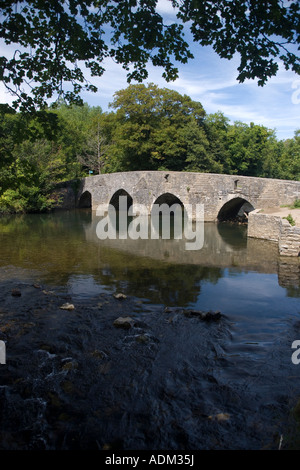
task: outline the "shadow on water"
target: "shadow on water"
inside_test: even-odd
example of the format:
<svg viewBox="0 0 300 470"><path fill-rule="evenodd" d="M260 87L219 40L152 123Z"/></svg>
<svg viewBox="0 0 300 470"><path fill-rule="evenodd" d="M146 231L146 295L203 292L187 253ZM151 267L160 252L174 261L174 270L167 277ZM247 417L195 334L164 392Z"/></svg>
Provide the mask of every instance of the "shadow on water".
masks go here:
<svg viewBox="0 0 300 470"><path fill-rule="evenodd" d="M243 225L228 223L217 223L217 229L219 234L223 241L230 246L235 249L245 249L247 246L247 226Z"/></svg>
<svg viewBox="0 0 300 470"><path fill-rule="evenodd" d="M295 422L291 420L290 410L298 402L300 379L296 365L291 362L291 343L300 338L299 303L299 260L280 259L274 244L245 238L245 227L235 227L224 224L205 224L203 248L197 252L186 252L183 240L98 240L96 233L97 219L91 211L82 211L0 218L0 339L6 343L7 365L0 365L0 449L144 449L153 450L242 449L277 449L281 441L284 449L291 446ZM208 322L189 312L195 310L221 310L220 320ZM131 318L128 329L116 328L114 322L119 316ZM117 300L113 294L122 291L127 299ZM64 303L74 304L74 310L60 309Z"/></svg>

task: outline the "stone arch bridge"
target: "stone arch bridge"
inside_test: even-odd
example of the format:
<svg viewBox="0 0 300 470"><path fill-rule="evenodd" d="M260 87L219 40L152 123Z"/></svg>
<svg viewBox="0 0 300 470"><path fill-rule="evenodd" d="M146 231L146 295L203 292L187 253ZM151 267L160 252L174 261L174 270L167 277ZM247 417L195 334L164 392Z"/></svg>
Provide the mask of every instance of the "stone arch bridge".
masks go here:
<svg viewBox="0 0 300 470"><path fill-rule="evenodd" d="M130 202L143 204L150 215L154 203L158 204L179 202L185 207L194 207L198 204L204 204L204 221L213 221L225 219L238 214L241 208L247 213L255 209L273 208L293 203L296 199L300 199L300 182L233 175L186 172L144 171L133 171L90 176L82 179L75 191L71 190L72 184L65 188L65 201L62 206L88 207L95 211L99 204L117 204L118 196L127 195ZM190 216L195 220L195 212L189 212Z"/></svg>

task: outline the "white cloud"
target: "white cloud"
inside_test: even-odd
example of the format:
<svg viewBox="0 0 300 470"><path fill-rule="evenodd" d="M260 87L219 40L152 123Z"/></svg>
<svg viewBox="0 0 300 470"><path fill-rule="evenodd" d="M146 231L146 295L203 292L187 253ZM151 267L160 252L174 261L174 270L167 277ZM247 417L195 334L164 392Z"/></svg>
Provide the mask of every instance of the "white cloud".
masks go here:
<svg viewBox="0 0 300 470"><path fill-rule="evenodd" d="M210 63L214 64L209 70L207 66L199 74L197 64L190 64L180 67L178 80L167 83L161 76L162 69L149 66L149 76L145 83L153 82L162 87L173 89L182 94L186 94L196 101L200 101L208 114L220 111L233 122L240 121L247 123L253 122L275 130L278 138L292 138L295 130L300 127L300 104L293 104L292 95L295 91L292 86L296 78L295 74L280 69L277 76L269 80L264 87L259 87L256 82L250 80L240 85L235 78L235 68L229 63L217 64L219 68L214 63L219 61L214 57ZM83 98L90 103L100 105L104 111L108 109L108 103L112 101L114 92L127 87L126 74L118 64L108 61L107 69L102 78L93 81L100 87L97 95L87 95Z"/></svg>
<svg viewBox="0 0 300 470"><path fill-rule="evenodd" d="M157 9L158 13L162 15L165 14L171 15L175 17L176 10L174 8L170 0L158 0L157 7Z"/></svg>

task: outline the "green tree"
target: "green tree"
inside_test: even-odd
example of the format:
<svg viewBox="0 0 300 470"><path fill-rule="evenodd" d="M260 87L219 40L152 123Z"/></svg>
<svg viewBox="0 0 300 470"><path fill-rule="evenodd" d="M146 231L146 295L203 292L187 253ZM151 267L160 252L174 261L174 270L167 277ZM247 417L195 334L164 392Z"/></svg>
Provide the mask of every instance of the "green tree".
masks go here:
<svg viewBox="0 0 300 470"><path fill-rule="evenodd" d="M115 125L112 137L111 157L112 161L111 166L112 171L129 170L158 170L163 169L174 170L183 170L186 165L186 159L191 156L191 145L188 140L186 134L188 127L190 132L194 132L193 138L205 142L206 138L202 128L203 119L205 114L203 107L200 103L192 101L190 97L168 89L161 89L152 83L147 86L143 85L132 85L116 93L111 107L115 109Z"/></svg>
<svg viewBox="0 0 300 470"><path fill-rule="evenodd" d="M184 168L186 171L209 172L213 172L218 173L222 172L222 165L215 161L209 147L209 142L202 125L201 128L195 120L191 120L184 128L183 130L186 149L186 158L185 162L186 164Z"/></svg>
<svg viewBox="0 0 300 470"><path fill-rule="evenodd" d="M299 4L297 0L284 2L277 0L233 0L229 1L169 0L177 16L173 23L165 21L159 10L157 0L33 0L21 2L17 0L2 0L0 8L1 19L0 36L7 45L15 45L14 54L0 57L0 79L15 97L14 106L23 109L43 108L49 99L62 96L68 102L83 103L79 96L82 90L97 91L96 87L86 79L82 65L87 68L91 76L101 76L104 71L104 58L111 57L127 71L128 81L134 80L141 81L148 77L147 67L149 63L163 68L163 75L168 81L177 78L179 72L174 63L185 63L193 57L184 38L183 24L189 25L195 41L202 46L211 45L219 56L230 59L237 53L240 57L237 79L242 82L247 78L258 79L258 84L263 85L269 78L277 73L279 58L286 68L300 73L299 59L294 51L299 43Z"/></svg>
<svg viewBox="0 0 300 470"><path fill-rule="evenodd" d="M107 157L110 146L109 137L105 131L105 125L102 125L105 119L104 115L99 114L92 119L90 124L90 128L85 136L84 146L81 152L77 157L79 162L90 171L91 171L95 174L101 174L104 170L105 166L107 162Z"/></svg>
<svg viewBox="0 0 300 470"><path fill-rule="evenodd" d="M1 134L0 161L1 170L0 175L0 210L10 212L39 211L51 208L54 201L51 197L51 193L58 182L82 176L81 167L76 157L76 135L73 128L68 127L68 121L59 118L56 113L48 112L46 118L43 114L32 117L26 116L21 113L8 113L2 112L0 116L0 130ZM53 120L55 124L56 133L52 132L55 128L44 126L41 117L46 125Z"/></svg>
<svg viewBox="0 0 300 470"><path fill-rule="evenodd" d="M258 79L258 85L264 85L268 79L276 74L279 67L277 58L282 61L286 69L290 68L300 74L300 62L295 45L300 43L299 25L300 15L300 6L299 1L261 0L257 1L249 0L226 0L214 1L184 0L180 2L179 16L185 22L189 22L194 40L202 45L210 45L221 58L232 59L235 54L240 57L240 62L237 79L242 83L246 79Z"/></svg>
<svg viewBox="0 0 300 470"><path fill-rule="evenodd" d="M248 126L247 124L237 121L231 126L227 133L228 143L229 167L230 173L243 175L260 177L267 176L273 176L272 170L275 164L274 160L276 153L276 146L274 145L275 137L274 131L263 126L252 123Z"/></svg>
<svg viewBox="0 0 300 470"><path fill-rule="evenodd" d="M9 188L12 183L13 179L13 174L11 170L11 167L13 163L13 155L12 155L15 143L17 138L18 132L18 125L15 113L11 112L7 113L3 109L0 113L0 194L4 191Z"/></svg>
<svg viewBox="0 0 300 470"><path fill-rule="evenodd" d="M296 131L293 139L288 139L281 142L282 150L279 161L279 171L280 177L285 179L300 180L300 129Z"/></svg>
<svg viewBox="0 0 300 470"><path fill-rule="evenodd" d="M60 131L58 141L67 156L67 163L70 165L73 161L75 173L79 167L78 163L84 166L85 169L99 172L99 170L102 164L98 157L103 153L103 137L100 133L100 121L102 117L102 111L101 107L92 107L85 103L81 106L77 105L70 106L62 101L56 111L59 119L60 127ZM73 174L74 178L80 176Z"/></svg>
<svg viewBox="0 0 300 470"><path fill-rule="evenodd" d="M210 114L206 116L204 124L205 126L205 131L209 144L209 152L211 156L212 160L216 162L218 166L217 173L230 173L231 170L228 146L228 131L230 128L230 120L222 114L219 110L217 113Z"/></svg>

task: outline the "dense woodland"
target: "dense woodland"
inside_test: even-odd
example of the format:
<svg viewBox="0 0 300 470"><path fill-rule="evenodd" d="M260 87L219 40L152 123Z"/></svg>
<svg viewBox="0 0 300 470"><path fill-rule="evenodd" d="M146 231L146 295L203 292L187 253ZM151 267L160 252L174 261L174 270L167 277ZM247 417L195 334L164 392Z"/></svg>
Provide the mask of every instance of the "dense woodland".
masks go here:
<svg viewBox="0 0 300 470"><path fill-rule="evenodd" d="M300 65L297 46L300 42L299 27L300 9L298 0L282 1L223 0L213 1L167 0L166 5L172 14L164 16L157 0L83 0L31 1L5 0L0 5L0 39L8 46L0 58L0 81L13 98L12 107L0 105L0 212L46 211L53 207L53 190L57 184L67 180L74 180L93 173L139 170L197 171L292 179L300 179L300 129L288 140L278 141L275 131L254 123L231 122L221 113L207 114L200 103L169 89L160 89L153 84L142 85L148 77L148 66L161 67L166 81L176 80L179 73L176 63L184 64L193 59L190 44L186 42L185 31L189 31L191 40L201 47L210 46L219 57L229 60L238 56L237 80L242 83L247 79L256 80L260 87L278 72L280 62L287 69L300 75ZM97 87L89 81L94 77L102 77L105 71L105 60L109 57L126 70L128 83L139 82L115 93L109 113L84 104L81 97L82 91L97 92ZM52 100L57 100L55 106L48 106Z"/></svg>
<svg viewBox="0 0 300 470"><path fill-rule="evenodd" d="M86 104L69 106L62 101L52 107L34 114L14 111L2 105L0 112L0 212L21 212L44 211L51 209L54 203L52 192L56 185L64 181L73 180L93 174L138 170L195 171L300 180L300 128L291 139L277 140L276 131L254 123L232 122L221 113L207 114L200 103L194 101L188 96L166 88L162 89L153 84L146 85L138 84L119 91L114 96L109 112L104 112L98 107L92 107Z"/></svg>

